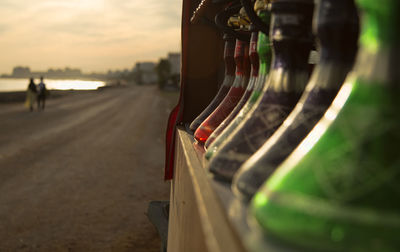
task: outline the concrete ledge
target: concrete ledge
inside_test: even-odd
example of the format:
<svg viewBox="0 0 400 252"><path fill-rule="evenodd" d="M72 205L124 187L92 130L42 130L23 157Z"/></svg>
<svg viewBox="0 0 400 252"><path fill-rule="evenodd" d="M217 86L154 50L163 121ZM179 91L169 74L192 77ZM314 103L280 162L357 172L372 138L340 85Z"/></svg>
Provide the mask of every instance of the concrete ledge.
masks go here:
<svg viewBox="0 0 400 252"><path fill-rule="evenodd" d="M247 203L236 198L232 192L229 184L213 179L212 174L205 169L207 162L203 159L204 149L194 144L193 136L189 134L183 129L177 130L174 178L171 184L171 188L168 239L168 252L249 252L270 251L287 252L302 251L301 249L291 247L276 240L264 233L258 226L252 218L248 216L248 210Z"/></svg>

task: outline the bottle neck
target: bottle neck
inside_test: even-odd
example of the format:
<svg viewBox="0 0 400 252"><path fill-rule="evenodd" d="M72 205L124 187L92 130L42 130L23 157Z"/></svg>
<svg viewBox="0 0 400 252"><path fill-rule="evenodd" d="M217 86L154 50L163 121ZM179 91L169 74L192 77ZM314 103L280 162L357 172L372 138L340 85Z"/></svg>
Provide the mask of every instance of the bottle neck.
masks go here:
<svg viewBox="0 0 400 252"><path fill-rule="evenodd" d="M259 68L259 58L257 50L258 34L258 32L252 32L251 37L249 52L249 56L251 65L251 76L256 77L258 76Z"/></svg>
<svg viewBox="0 0 400 252"><path fill-rule="evenodd" d="M249 76L250 72L250 68L249 49L249 43L244 41L238 40L237 38L236 42L235 53L234 57L236 65L236 75L239 76Z"/></svg>
<svg viewBox="0 0 400 252"><path fill-rule="evenodd" d="M282 1L274 1L271 6L272 15L270 36L273 46L273 53L271 67L271 71L269 75L267 90L278 92L294 92L298 94L302 93L309 78L309 66L308 61L311 50L313 46L312 24L313 8L314 6L312 1L309 3Z"/></svg>
<svg viewBox="0 0 400 252"><path fill-rule="evenodd" d="M312 48L312 43L301 43L294 41L280 41L273 44L272 70L281 69L291 71L307 71L307 73L309 69L308 64L309 55Z"/></svg>
<svg viewBox="0 0 400 252"><path fill-rule="evenodd" d="M225 41L224 55L225 69L225 75L231 75L231 76L235 75L235 62L234 58L235 46L235 40L233 39L229 39Z"/></svg>
<svg viewBox="0 0 400 252"><path fill-rule="evenodd" d="M281 8L277 8L276 12L272 13L270 38L271 36L273 47L273 55L272 70L283 69L294 71L300 70L308 71L308 59L313 43L311 27L312 17L312 9L313 5L309 4L310 8L304 10L304 5L302 11L296 11L296 5L290 6L293 9L289 11L286 8L283 12ZM276 5L275 7L281 7L280 4ZM274 3L272 9L274 11Z"/></svg>
<svg viewBox="0 0 400 252"><path fill-rule="evenodd" d="M272 56L269 35L259 31L258 36L257 50L260 64L259 69L259 75L267 75L270 69L271 61ZM258 12L258 15L263 22L270 26L270 21L271 17L270 12L264 10Z"/></svg>
<svg viewBox="0 0 400 252"><path fill-rule="evenodd" d="M400 41L399 27L400 19L398 11L400 11L400 1L396 0L382 0L378 1L370 0L357 0L358 5L362 11L362 32L360 38L360 43L363 48L373 52L377 52L381 48L397 47Z"/></svg>
<svg viewBox="0 0 400 252"><path fill-rule="evenodd" d="M359 27L359 20L357 10L353 0L320 0L317 12L317 21L315 29L320 49L320 62L334 62L348 64L353 64L358 47Z"/></svg>
<svg viewBox="0 0 400 252"><path fill-rule="evenodd" d="M398 14L400 10L400 1L396 0L383 0L379 1L365 0L357 0L358 5L362 11L362 27L360 39L360 49L357 58L355 69L357 76L369 83L379 83L383 85L398 85L400 81L400 72L398 69L400 54L398 47L400 43L400 34L399 30L400 18Z"/></svg>

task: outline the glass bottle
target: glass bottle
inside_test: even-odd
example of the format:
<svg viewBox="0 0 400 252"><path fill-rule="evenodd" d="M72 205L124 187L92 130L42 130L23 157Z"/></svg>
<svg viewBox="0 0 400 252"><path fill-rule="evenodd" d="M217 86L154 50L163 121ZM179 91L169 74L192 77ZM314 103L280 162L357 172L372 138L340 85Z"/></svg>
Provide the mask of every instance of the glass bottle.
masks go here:
<svg viewBox="0 0 400 252"><path fill-rule="evenodd" d="M313 43L311 27L313 10L313 0L303 1L289 1L279 2L274 1L271 6L271 35L273 50L273 54L271 70L262 97L245 118L245 119L220 147L210 160L209 169L217 178L228 181L231 181L234 174L243 162L247 160L278 128L293 109L304 90L309 78L309 70L308 59Z"/></svg>
<svg viewBox="0 0 400 252"><path fill-rule="evenodd" d="M236 66L236 73L234 81L228 93L223 100L218 106L201 124L194 133L194 137L198 143L204 143L211 134L218 126L229 114L235 107L243 95L246 89L249 79L250 72L249 49L249 42L237 39L236 42L235 55L234 55Z"/></svg>
<svg viewBox="0 0 400 252"><path fill-rule="evenodd" d="M251 37L249 51L249 57L251 65L250 79L249 79L247 87L242 97L230 114L225 119L213 132L209 137L205 143L206 150L208 147L221 133L232 121L237 115L247 102L251 95L255 87L255 84L258 76L259 66L259 58L257 52L257 45L258 33L255 29L255 27L251 25L250 29L251 31Z"/></svg>
<svg viewBox="0 0 400 252"><path fill-rule="evenodd" d="M219 90L216 95L207 107L201 113L190 125L190 131L195 132L200 125L218 106L225 97L230 89L232 85L235 78L235 62L234 58L235 46L235 38L229 35L225 34L223 38L224 38L225 42L224 52L225 72L224 79Z"/></svg>
<svg viewBox="0 0 400 252"><path fill-rule="evenodd" d="M205 144L207 151L205 155L206 159L209 159L212 155L225 140L237 127L243 120L250 110L260 97L267 77L270 69L271 53L271 49L268 35L258 31L257 46L257 55L259 59L259 66L257 80L255 78L254 89L250 97L247 102L243 107L237 114L229 124L218 133L218 128L209 138ZM269 27L270 21L270 14L267 8L267 3L263 1L257 0L255 7L255 11L257 11L258 15L264 23L265 22ZM250 51L252 48L250 45Z"/></svg>
<svg viewBox="0 0 400 252"><path fill-rule="evenodd" d="M321 120L306 138L275 172L252 200L252 213L261 225L270 235L305 248L334 251L400 251L400 158L398 146L400 141L400 74L398 69L400 57L399 45L400 41L400 0L357 0L356 2L362 11L362 30L360 38L360 47L353 72L349 76L332 104Z"/></svg>
<svg viewBox="0 0 400 252"><path fill-rule="evenodd" d="M316 21L315 31L319 43L320 59L319 63L315 68L309 83L298 104L282 125L254 155L242 165L235 177L233 185L234 191L245 198L250 199L262 184L270 175L290 154L295 149L322 117L336 96L348 73L353 66L358 43L359 29L358 15L354 0L320 0L316 14Z"/></svg>

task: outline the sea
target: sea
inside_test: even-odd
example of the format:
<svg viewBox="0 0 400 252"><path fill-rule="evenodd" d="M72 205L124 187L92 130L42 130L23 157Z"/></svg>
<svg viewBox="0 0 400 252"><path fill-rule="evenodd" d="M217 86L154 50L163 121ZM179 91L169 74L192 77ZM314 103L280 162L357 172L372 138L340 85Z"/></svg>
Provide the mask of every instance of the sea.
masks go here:
<svg viewBox="0 0 400 252"><path fill-rule="evenodd" d="M53 79L45 79L44 82L46 84L46 88L50 90L95 90L98 88L106 85L106 83L102 81L80 80L75 80ZM4 78L0 78L0 92L6 92L25 91L27 88L29 83L29 79L24 79ZM36 84L40 83L38 79L34 81Z"/></svg>

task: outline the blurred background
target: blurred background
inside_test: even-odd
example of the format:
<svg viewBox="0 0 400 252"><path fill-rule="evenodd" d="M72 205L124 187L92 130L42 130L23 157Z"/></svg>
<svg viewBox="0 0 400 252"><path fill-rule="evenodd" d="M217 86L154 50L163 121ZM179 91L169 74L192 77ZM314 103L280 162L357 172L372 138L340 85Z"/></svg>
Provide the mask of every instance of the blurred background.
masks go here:
<svg viewBox="0 0 400 252"><path fill-rule="evenodd" d="M0 63L0 73L5 75L12 74L15 67L27 67L34 72L65 70L78 74L78 70L83 74L110 74L120 71L124 72L131 71L139 62L149 62L158 63L161 58L166 58L169 53L180 53L180 35L181 1L177 0L160 1L152 0L147 1L79 0L74 1L52 0L27 1L17 0L6 0L0 2L0 14L2 18L0 22L0 46L2 53L2 59ZM18 74L24 72L20 69L16 69Z"/></svg>
<svg viewBox="0 0 400 252"><path fill-rule="evenodd" d="M150 200L169 200L169 183L163 182L164 146L165 129L169 112L177 102L179 86L180 60L181 0L122 1L118 0L47 0L29 1L19 0L1 0L0 5L0 112L0 251L159 251L161 243L156 230L145 215ZM27 88L31 77L37 89L42 75L47 89L45 107L41 108L30 98Z"/></svg>

